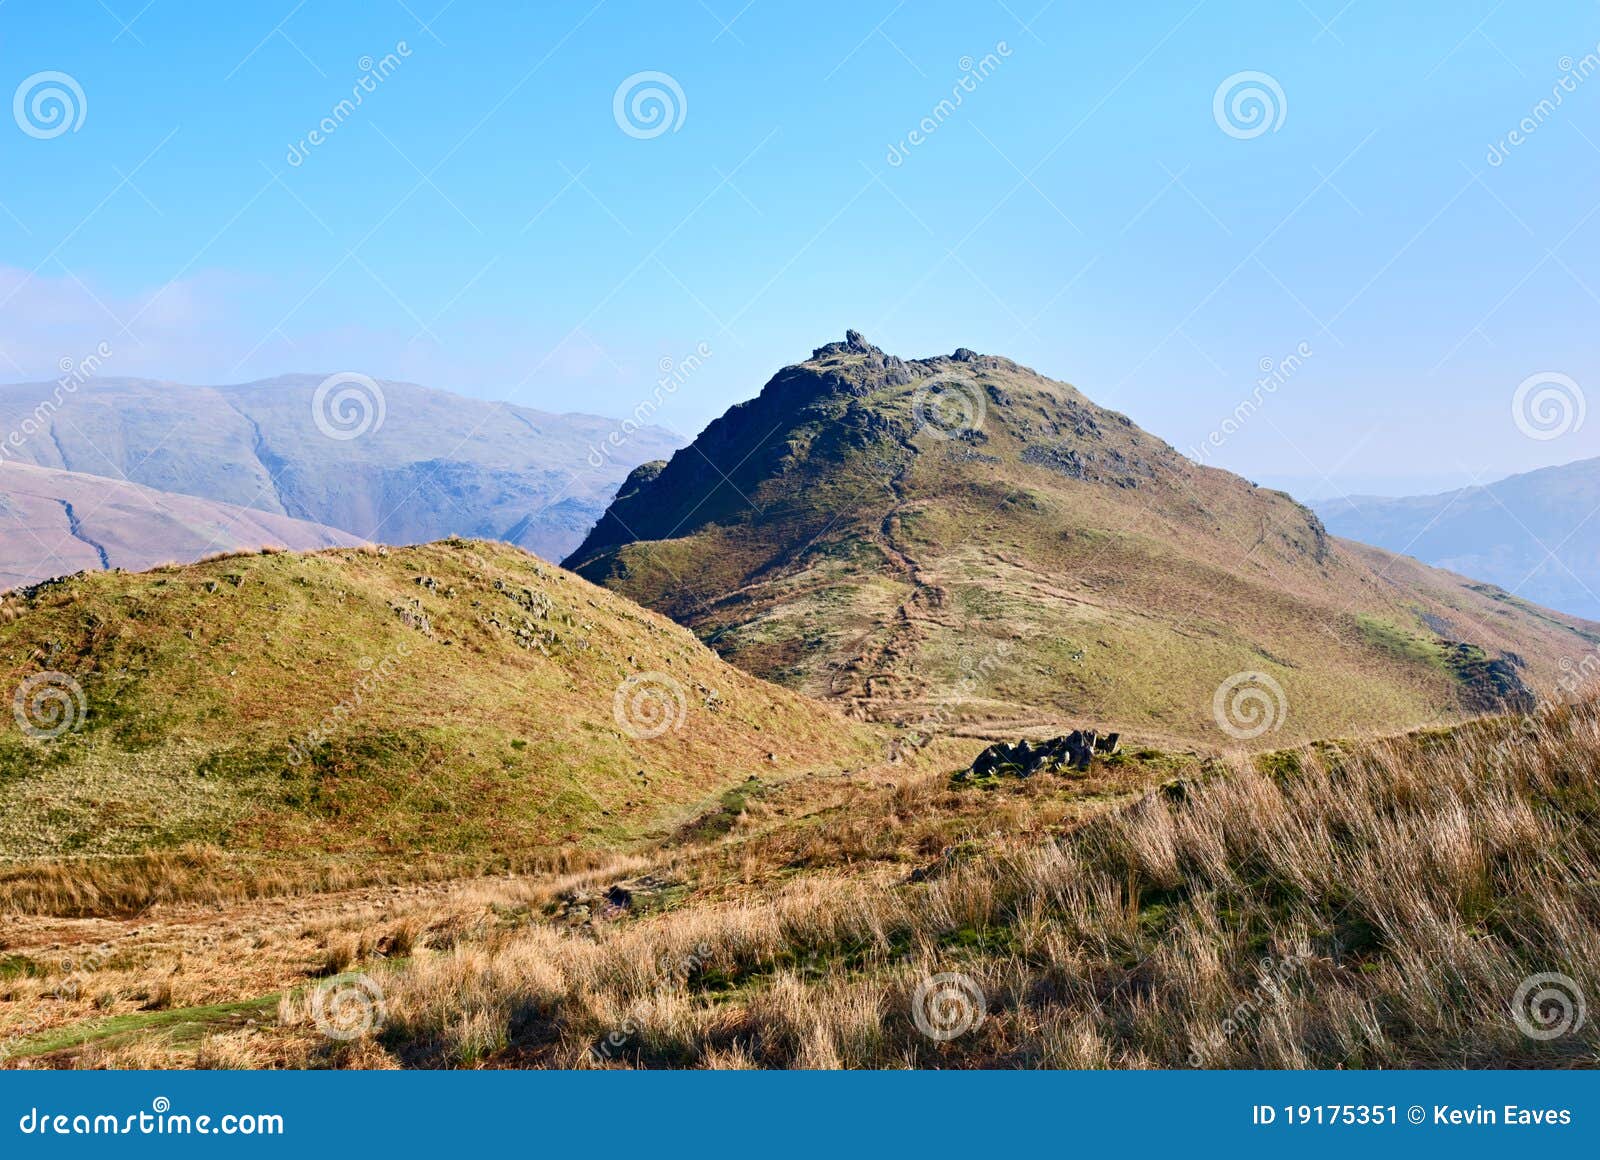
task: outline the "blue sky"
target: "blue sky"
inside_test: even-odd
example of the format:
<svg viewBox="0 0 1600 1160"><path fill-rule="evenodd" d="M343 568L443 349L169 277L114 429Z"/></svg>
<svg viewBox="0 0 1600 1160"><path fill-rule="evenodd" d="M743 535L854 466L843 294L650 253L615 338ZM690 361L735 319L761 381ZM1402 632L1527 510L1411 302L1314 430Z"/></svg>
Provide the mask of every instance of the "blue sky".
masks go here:
<svg viewBox="0 0 1600 1160"><path fill-rule="evenodd" d="M42 71L68 73L84 94L77 130L37 137L0 115L0 380L45 378L105 340L115 353L103 371L205 383L348 369L551 409L623 414L651 392L661 359L713 352L658 418L686 435L851 325L891 352L917 357L963 346L1009 356L1076 385L1187 451L1251 396L1262 362L1313 353L1208 459L1308 497L1346 490L1422 490L1600 454L1600 415L1554 439L1529 438L1512 419L1513 394L1530 375L1559 373L1593 394L1600 286L1600 74L1570 82L1559 107L1533 112L1600 42L1600 5L1557 1L1529 13L1493 0L1395 5L1375 0L1086 6L1036 0L636 3L240 2L202 20L178 0L11 0L0 8L0 98ZM683 95L677 127L651 137L618 125L613 97L628 76L667 73ZM1218 123L1213 100L1224 79L1244 71L1271 77L1274 127ZM387 53L397 62L332 131L292 163L288 155ZM990 54L994 61L951 110L937 107ZM1488 152L1529 116L1537 125L1491 165ZM909 147L906 135L931 116L937 128Z"/></svg>

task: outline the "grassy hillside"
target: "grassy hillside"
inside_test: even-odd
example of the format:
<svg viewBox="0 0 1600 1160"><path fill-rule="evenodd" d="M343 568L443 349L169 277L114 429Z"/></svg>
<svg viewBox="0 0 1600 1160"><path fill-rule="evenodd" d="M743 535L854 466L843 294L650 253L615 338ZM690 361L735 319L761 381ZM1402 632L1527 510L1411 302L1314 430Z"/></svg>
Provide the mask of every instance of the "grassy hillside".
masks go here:
<svg viewBox="0 0 1600 1160"><path fill-rule="evenodd" d="M854 335L777 374L756 399L733 408L667 464L640 468L568 566L680 621L740 667L875 718L921 729L999 734L1079 723L1159 738L1270 745L1290 739L1397 728L1533 700L1531 691L1553 688L1563 666L1600 643L1600 626L1543 611L1486 586L1330 537L1314 515L1288 496L1189 461L1121 415L1006 359L970 353L913 361L891 357ZM1218 692L1240 677L1245 701Z"/></svg>
<svg viewBox="0 0 1600 1160"><path fill-rule="evenodd" d="M388 1029L375 1040L400 1060L445 1062L463 1027L487 1029L485 1063L561 1065L839 1067L1334 1067L1584 1065L1600 1064L1600 1032L1575 1009L1593 982L1600 927L1591 894L1600 863L1592 811L1600 806L1600 717L1591 706L1520 735L1507 723L1475 731L1304 750L1098 816L1054 841L1004 830L968 841L918 876L868 875L844 862L797 883L768 878L761 903L716 907L708 889L668 917L638 919L597 943L538 926L501 943L429 956L388 981ZM900 793L902 823L951 808L944 785L928 781ZM631 968L644 954L681 968L654 979ZM1566 976L1564 1001L1525 984L1548 975ZM1019 796L1052 794L1047 780L1015 790Z"/></svg>
<svg viewBox="0 0 1600 1160"><path fill-rule="evenodd" d="M1600 874L1600 710L1593 704L1383 740L1318 744L1229 762L1143 751L1096 759L1088 772L973 783L929 767L852 779L803 778L745 797L723 827L691 826L665 842L583 871L389 891L346 891L287 904L161 908L131 920L12 915L0 1033L25 1066L600 1067L1222 1067L1597 1066L1600 1032L1576 1007L1599 984L1600 926L1592 889ZM360 1018L330 1034L327 1008L338 1000ZM64 945L77 963L57 966Z"/></svg>
<svg viewBox="0 0 1600 1160"><path fill-rule="evenodd" d="M11 711L0 717L0 855L128 853L202 843L234 852L305 856L330 851L402 859L426 855L523 854L564 844L622 841L671 823L698 801L756 776L780 778L816 768L835 771L882 757L878 740L828 709L733 670L672 622L506 545L457 540L418 547L236 556L138 574L93 574L10 594L0 604L0 673Z"/></svg>

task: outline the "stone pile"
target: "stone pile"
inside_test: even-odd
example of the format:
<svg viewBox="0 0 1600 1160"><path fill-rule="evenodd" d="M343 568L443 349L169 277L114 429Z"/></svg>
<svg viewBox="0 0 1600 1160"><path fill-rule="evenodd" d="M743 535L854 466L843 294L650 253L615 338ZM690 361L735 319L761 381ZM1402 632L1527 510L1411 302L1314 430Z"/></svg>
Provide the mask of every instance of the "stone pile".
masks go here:
<svg viewBox="0 0 1600 1160"><path fill-rule="evenodd" d="M1064 769L1086 770L1095 754L1112 755L1118 751L1120 734L1109 733L1102 737L1096 730L1075 730L1070 734L1035 743L1025 740L1014 743L997 743L984 750L965 774L969 777L1005 776L1029 777L1041 772L1057 772Z"/></svg>

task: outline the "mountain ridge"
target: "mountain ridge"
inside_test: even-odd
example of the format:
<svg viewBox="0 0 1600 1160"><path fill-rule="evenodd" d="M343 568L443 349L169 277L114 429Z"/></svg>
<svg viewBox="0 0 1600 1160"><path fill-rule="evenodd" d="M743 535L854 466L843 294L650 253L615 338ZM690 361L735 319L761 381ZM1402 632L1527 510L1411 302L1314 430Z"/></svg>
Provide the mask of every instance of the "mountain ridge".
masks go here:
<svg viewBox="0 0 1600 1160"><path fill-rule="evenodd" d="M13 462L0 464L0 533L0 590L27 586L74 572L117 569L138 572L164 563L186 563L208 554L270 547L298 550L360 545L361 539L339 530L285 516L146 487L98 476Z"/></svg>
<svg viewBox="0 0 1600 1160"><path fill-rule="evenodd" d="M3 450L8 460L132 481L163 491L212 499L335 527L364 539L423 543L452 534L508 539L550 558L559 558L582 538L631 466L677 447L682 441L660 427L637 427L604 457L592 454L620 422L577 412L557 415L506 402L491 402L406 382L369 380L363 376L294 374L227 386L192 386L161 380L96 376L63 391L54 383L0 385L0 429L13 431Z"/></svg>
<svg viewBox="0 0 1600 1160"><path fill-rule="evenodd" d="M1599 456L1520 473L1489 483L1424 495L1398 497L1351 496L1321 501L1315 506L1323 518L1349 536L1517 591L1537 602L1580 616L1600 619L1600 531L1591 518L1600 507L1600 460Z"/></svg>
<svg viewBox="0 0 1600 1160"><path fill-rule="evenodd" d="M1561 658L1600 642L1600 626L1548 614L1455 577L1337 539L1309 507L1219 469L1193 463L1122 415L1007 358L965 350L921 360L888 355L854 332L775 374L755 398L732 408L663 465L639 470L566 565L686 624L736 665L815 695L840 700L867 718L985 732L1080 723L1190 739L1266 738L1212 710L1232 676L1265 674L1277 725L1299 736L1412 725L1478 710L1497 686L1520 705L1554 682ZM1490 668L1517 681L1482 684Z"/></svg>

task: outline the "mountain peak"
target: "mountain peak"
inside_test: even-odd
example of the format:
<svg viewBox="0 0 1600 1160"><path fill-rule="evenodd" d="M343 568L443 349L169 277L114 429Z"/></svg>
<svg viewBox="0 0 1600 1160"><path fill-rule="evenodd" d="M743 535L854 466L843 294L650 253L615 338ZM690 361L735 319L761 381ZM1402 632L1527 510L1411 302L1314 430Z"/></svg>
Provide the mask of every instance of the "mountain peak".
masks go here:
<svg viewBox="0 0 1600 1160"><path fill-rule="evenodd" d="M1446 703L1481 712L1478 688L1450 642L1469 640L1486 665L1512 653L1527 658L1531 685L1549 683L1560 651L1588 638L1572 623L1501 611L1458 578L1330 539L1317 517L1292 499L1217 469L1196 466L1164 442L1070 387L1001 357L962 349L913 361L885 353L854 331L772 377L756 398L732 407L657 473L653 466L632 480L566 565L688 625L736 665L883 721L991 722L1141 728L1172 738L1219 737L1212 697L1232 675L1264 672L1293 699L1294 736L1420 723Z"/></svg>
<svg viewBox="0 0 1600 1160"><path fill-rule="evenodd" d="M998 356L987 356L965 347L958 347L950 355L911 360L888 354L870 341L859 330L847 329L844 341L829 343L814 349L808 362L819 363L865 356L869 365L875 361L887 366L912 368L913 374L934 373L949 362L1011 368L1017 367L1012 361Z"/></svg>
<svg viewBox="0 0 1600 1160"><path fill-rule="evenodd" d="M881 358L885 356L882 350L868 341L860 331L853 329L847 329L844 341L826 344L813 350L811 360L818 361L852 355L875 355Z"/></svg>

